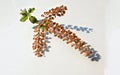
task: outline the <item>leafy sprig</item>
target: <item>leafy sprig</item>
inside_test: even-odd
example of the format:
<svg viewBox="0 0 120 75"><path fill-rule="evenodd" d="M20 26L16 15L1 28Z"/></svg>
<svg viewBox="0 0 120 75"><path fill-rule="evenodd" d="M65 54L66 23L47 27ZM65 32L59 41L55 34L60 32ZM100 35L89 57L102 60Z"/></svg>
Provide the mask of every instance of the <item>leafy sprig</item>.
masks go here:
<svg viewBox="0 0 120 75"><path fill-rule="evenodd" d="M22 8L20 13L22 16L20 19L21 22L25 22L28 18L30 22L33 23L33 24L38 22L38 21L35 16L32 15L33 11L34 13L35 8L29 8L28 11L26 9L22 10Z"/></svg>

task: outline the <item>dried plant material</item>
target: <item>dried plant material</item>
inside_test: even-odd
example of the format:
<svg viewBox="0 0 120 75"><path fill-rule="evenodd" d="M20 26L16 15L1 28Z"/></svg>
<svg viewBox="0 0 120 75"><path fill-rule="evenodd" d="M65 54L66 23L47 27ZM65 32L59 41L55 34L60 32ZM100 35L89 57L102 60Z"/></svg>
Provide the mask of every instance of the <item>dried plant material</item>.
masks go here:
<svg viewBox="0 0 120 75"><path fill-rule="evenodd" d="M54 34L54 36L59 38L64 41L68 44L71 44L71 47L75 47L74 48L79 50L80 48L84 46L85 47L81 50L80 51L81 54L85 52L88 48L88 46L84 44L86 43L80 39L82 38L77 37L77 35L71 31L69 30L64 29L64 27L58 23L52 21L56 16L60 16L59 17L64 15L65 14L65 10L67 10L67 7L62 5L62 6L54 8L53 8L50 10L41 15L41 16L45 18L43 19L42 20L42 21L38 23L38 25L35 29L34 27L34 32L37 32L36 36L35 34L33 39L34 41L33 46L33 50L35 50L35 55L38 56L42 56L41 52L44 50L44 43L45 45L44 40L45 35L44 37L45 32L47 32L51 34ZM85 56L87 56L91 54L92 52L91 50L88 54L88 51Z"/></svg>
<svg viewBox="0 0 120 75"><path fill-rule="evenodd" d="M81 49L83 50L80 50L80 54L84 53L87 49L88 51L88 48L90 47L86 46Z"/></svg>
<svg viewBox="0 0 120 75"><path fill-rule="evenodd" d="M56 16L60 16L58 17L64 16L65 12L67 9L67 7L62 5L62 6L50 9L49 11L45 12L41 15L41 17L45 17L45 18L50 20L54 20L55 17L56 19Z"/></svg>
<svg viewBox="0 0 120 75"><path fill-rule="evenodd" d="M84 53L85 58L86 57L90 55L90 54L93 52L89 50L85 52Z"/></svg>
<svg viewBox="0 0 120 75"><path fill-rule="evenodd" d="M62 6L50 9L49 11L45 12L41 15L44 18L40 21L36 21L38 25L33 28L34 30L34 34L33 39L34 41L32 45L32 48L35 54L35 56L39 57L43 56L43 52L45 51L45 45L46 47L45 39L46 35L45 34L46 32L52 34L56 37L57 37L62 40L66 42L66 43L72 45L70 46L77 50L81 52L79 53L82 54L86 57L91 55L92 53L93 55L93 52L85 42L86 41L81 40L81 38L79 38L76 34L71 31L66 29L61 25L60 24L53 21L57 16L62 17L60 16L64 16L65 12L66 14L67 7L62 5ZM74 28L76 28L75 26Z"/></svg>
<svg viewBox="0 0 120 75"><path fill-rule="evenodd" d="M45 39L46 25L48 24L46 20L43 19L42 21L38 23L38 25L34 28L35 36L34 34L33 39L34 41L32 45L34 45L32 47L34 51L35 49L34 53L35 51L35 55L39 57L42 56L42 53L44 49L45 43Z"/></svg>

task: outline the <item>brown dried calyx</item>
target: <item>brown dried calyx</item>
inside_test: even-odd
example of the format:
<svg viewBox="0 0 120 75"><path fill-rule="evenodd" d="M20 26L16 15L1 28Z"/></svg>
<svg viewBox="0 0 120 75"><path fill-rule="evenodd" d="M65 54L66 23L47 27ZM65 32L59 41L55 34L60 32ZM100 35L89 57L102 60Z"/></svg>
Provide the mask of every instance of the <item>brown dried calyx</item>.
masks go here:
<svg viewBox="0 0 120 75"><path fill-rule="evenodd" d="M53 32L54 36L55 36L63 40L64 42L65 40L67 44L71 44L71 47L75 47L74 48L79 50L81 54L85 54L83 55L88 56L93 52L89 50L89 45L88 47L84 41L82 41L79 37L78 38L76 34L69 30L65 30L63 26L55 22L51 21L48 21L51 23L48 23L47 28L46 30L50 33L52 34ZM79 48L84 47L81 49Z"/></svg>
<svg viewBox="0 0 120 75"><path fill-rule="evenodd" d="M42 55L43 50L44 52L45 40L45 29L44 27L41 31L40 28L41 26L45 24L41 24L45 22L44 21L43 19L42 22L38 22L40 23L34 28L34 33L35 33L33 37L34 43L33 41L32 47L36 56L41 57Z"/></svg>
<svg viewBox="0 0 120 75"><path fill-rule="evenodd" d="M62 6L50 9L49 11L43 13L41 16L46 18L50 20L55 20L53 19L57 17L55 16L60 16L58 17L64 16L65 12L67 9L67 7L62 5Z"/></svg>
<svg viewBox="0 0 120 75"><path fill-rule="evenodd" d="M43 15L41 16L46 18L42 19L34 29L35 34L33 40L34 40L33 44L32 48L33 46L33 50L35 50L35 55L38 56L42 56L42 51L44 51L45 41L45 32L46 32L50 33L64 41L66 41L66 43L71 45L71 47L75 47L74 48L79 50L81 54L84 54L84 56L88 56L93 52L89 50L89 46L87 46L85 42L80 39L82 38L79 38L76 34L69 30L65 30L63 26L58 23L51 21L57 16L63 16L65 14L65 10L67 10L67 7L62 5L62 6L54 8L53 8L47 12L44 12L44 14L41 14Z"/></svg>

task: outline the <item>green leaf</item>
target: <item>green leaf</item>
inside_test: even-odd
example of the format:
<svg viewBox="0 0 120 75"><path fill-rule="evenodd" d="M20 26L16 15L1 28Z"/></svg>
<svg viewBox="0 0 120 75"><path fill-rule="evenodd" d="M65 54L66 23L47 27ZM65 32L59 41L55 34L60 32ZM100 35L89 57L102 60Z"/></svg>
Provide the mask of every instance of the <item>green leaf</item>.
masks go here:
<svg viewBox="0 0 120 75"><path fill-rule="evenodd" d="M22 16L20 19L21 22L25 22L28 18L28 16Z"/></svg>
<svg viewBox="0 0 120 75"><path fill-rule="evenodd" d="M46 25L49 23L47 22L43 23Z"/></svg>
<svg viewBox="0 0 120 75"><path fill-rule="evenodd" d="M20 14L24 16L28 16L26 15L28 14L26 9L22 10L21 10Z"/></svg>
<svg viewBox="0 0 120 75"><path fill-rule="evenodd" d="M30 16L29 18L30 22L34 24L35 22L36 24L37 20L34 16Z"/></svg>
<svg viewBox="0 0 120 75"><path fill-rule="evenodd" d="M29 18L31 16L33 15L30 13L28 13Z"/></svg>
<svg viewBox="0 0 120 75"><path fill-rule="evenodd" d="M29 8L28 12L30 13L34 12L35 8Z"/></svg>
<svg viewBox="0 0 120 75"><path fill-rule="evenodd" d="M23 16L27 16L27 14L25 13L19 13Z"/></svg>
<svg viewBox="0 0 120 75"><path fill-rule="evenodd" d="M40 28L42 31L45 27L46 26L41 26Z"/></svg>

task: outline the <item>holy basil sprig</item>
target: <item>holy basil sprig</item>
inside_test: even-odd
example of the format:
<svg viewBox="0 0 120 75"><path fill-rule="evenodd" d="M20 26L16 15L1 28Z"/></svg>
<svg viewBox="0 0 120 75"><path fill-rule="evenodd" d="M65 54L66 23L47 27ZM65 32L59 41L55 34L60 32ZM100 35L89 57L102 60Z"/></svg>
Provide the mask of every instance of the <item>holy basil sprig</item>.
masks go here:
<svg viewBox="0 0 120 75"><path fill-rule="evenodd" d="M38 21L35 16L32 15L33 11L34 13L35 8L29 8L28 11L26 9L22 10L22 8L20 13L22 16L20 19L21 22L25 22L28 18L30 22L33 23L33 24L38 22Z"/></svg>

